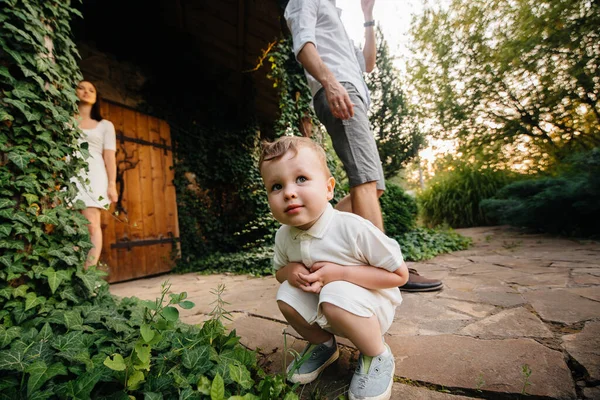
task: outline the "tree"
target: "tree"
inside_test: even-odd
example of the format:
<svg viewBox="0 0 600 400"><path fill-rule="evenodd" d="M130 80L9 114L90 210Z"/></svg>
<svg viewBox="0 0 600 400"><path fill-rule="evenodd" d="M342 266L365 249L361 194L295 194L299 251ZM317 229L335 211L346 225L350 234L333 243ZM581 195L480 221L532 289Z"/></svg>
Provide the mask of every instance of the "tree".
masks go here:
<svg viewBox="0 0 600 400"><path fill-rule="evenodd" d="M514 0L474 0L469 2L454 0L446 11L429 9L415 22L412 32L415 56L409 70L410 79L418 99L420 117L430 119L432 129L429 133L437 137L458 139L461 152L489 165L500 166L518 162L534 170L545 168L573 151L593 148L600 145L600 36L600 2L591 0Z"/></svg>
<svg viewBox="0 0 600 400"><path fill-rule="evenodd" d="M418 129L412 114L408 109L404 93L401 87L399 78L400 74L398 70L393 64L393 58L390 54L387 42L384 38L381 29L377 27L377 67L372 73L366 76L366 82L370 92L372 103L369 112L369 118L376 140L378 149L383 165L384 174L386 179L394 176L412 159L416 156L425 142L424 136Z"/></svg>

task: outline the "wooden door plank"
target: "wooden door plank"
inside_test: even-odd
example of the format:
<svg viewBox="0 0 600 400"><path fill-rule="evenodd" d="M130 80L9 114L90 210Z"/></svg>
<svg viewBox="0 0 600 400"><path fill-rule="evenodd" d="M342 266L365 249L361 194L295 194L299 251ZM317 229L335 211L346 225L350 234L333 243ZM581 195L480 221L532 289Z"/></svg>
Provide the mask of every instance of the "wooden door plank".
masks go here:
<svg viewBox="0 0 600 400"><path fill-rule="evenodd" d="M153 197L155 200L155 226L158 239L168 238L167 232L166 212L164 199L165 193L166 177L164 170L165 161L162 149L152 147L151 152L151 166L152 188ZM163 245L156 245L157 253L157 266L158 272L162 272L170 270L169 263L170 246ZM157 118L149 117L149 133L152 142L161 143L160 128L160 123Z"/></svg>
<svg viewBox="0 0 600 400"><path fill-rule="evenodd" d="M141 186L140 181L140 162L139 158L140 144L128 141L124 143L127 150L126 155L130 161L124 175L127 199L128 225L128 240L133 241L144 240L143 231L143 227L144 223L143 218ZM130 251L131 263L129 270L131 274L131 278L141 277L146 275L145 261L146 257L142 248L138 247L133 247ZM124 135L129 137L138 138L137 129L136 111L128 109L124 109L123 113L124 117Z"/></svg>
<svg viewBox="0 0 600 400"><path fill-rule="evenodd" d="M110 210L102 210L101 215L101 225L103 240L102 252L100 258L100 260L108 266L107 271L109 275L105 278L108 282L112 282L115 277L112 270L116 271L118 267L118 262L115 250L111 249L111 244L116 242L114 217L113 214L115 208L115 204L111 204ZM112 122L111 119L110 108L107 103L101 103L101 113L103 117Z"/></svg>
<svg viewBox="0 0 600 400"><path fill-rule="evenodd" d="M117 139L117 143L118 155L117 159L118 177L122 177L122 182L117 181L117 188L121 201L121 209L118 216L121 222L115 222L115 229L116 243L125 240L129 240L129 202L128 200L129 194L127 178L127 172L123 172L127 164L127 158L131 151L130 143L124 142ZM125 249L120 248L116 250L118 262L118 270L116 271L117 281L121 281L131 279L132 275L132 269L131 256L130 252ZM117 105L111 104L110 107L113 124L117 133L123 133L125 130L125 109Z"/></svg>
<svg viewBox="0 0 600 400"><path fill-rule="evenodd" d="M143 235L144 240L149 240L158 238L155 223L155 214L156 200L153 193L152 176L152 162L151 155L153 146L145 145L139 147L139 162L141 202L141 206L143 218ZM158 256L156 246L150 246L144 249L145 259L145 276L152 275L159 273ZM149 120L148 116L140 113L136 113L137 137L148 142L152 142L152 136L149 129Z"/></svg>
<svg viewBox="0 0 600 400"><path fill-rule="evenodd" d="M174 182L175 176L175 172L173 166L173 152L171 151L164 154L165 160L165 174L167 177L166 183L165 200L167 231L170 237L175 238L179 238L178 219L176 196L176 190ZM172 144L169 124L165 121L160 119L160 135L167 145L171 146ZM170 261L170 266L169 270L174 267L175 259L180 255L180 247L178 242L171 248Z"/></svg>

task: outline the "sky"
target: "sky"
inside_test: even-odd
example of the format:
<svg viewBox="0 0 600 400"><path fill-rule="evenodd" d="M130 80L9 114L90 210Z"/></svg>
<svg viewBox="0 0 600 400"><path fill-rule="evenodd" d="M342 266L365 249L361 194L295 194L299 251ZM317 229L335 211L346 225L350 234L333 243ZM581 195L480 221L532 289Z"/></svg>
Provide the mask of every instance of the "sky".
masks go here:
<svg viewBox="0 0 600 400"><path fill-rule="evenodd" d="M410 39L408 34L413 16L422 14L426 3L433 3L428 0L375 0L373 13L375 21L381 28L391 53L395 58L394 63L402 75L406 69L405 65L411 54L408 48ZM361 47L364 42L364 17L361 6L361 0L336 0L337 7L342 9L341 18L348 34L355 43ZM453 142L428 138L429 146L419 152L421 159L430 166L439 154L454 151ZM434 4L441 2L433 0ZM441 4L448 1L442 0Z"/></svg>
<svg viewBox="0 0 600 400"><path fill-rule="evenodd" d="M410 27L410 23L413 15L421 13L423 8L423 0L375 0L374 11L374 18L383 31L384 36L388 43L391 53L396 57L395 64L401 71L405 70L404 65L410 54L408 50L408 31ZM336 5L343 10L341 17L349 36L354 42L362 47L364 40L364 29L363 25L364 19L360 0L337 0Z"/></svg>

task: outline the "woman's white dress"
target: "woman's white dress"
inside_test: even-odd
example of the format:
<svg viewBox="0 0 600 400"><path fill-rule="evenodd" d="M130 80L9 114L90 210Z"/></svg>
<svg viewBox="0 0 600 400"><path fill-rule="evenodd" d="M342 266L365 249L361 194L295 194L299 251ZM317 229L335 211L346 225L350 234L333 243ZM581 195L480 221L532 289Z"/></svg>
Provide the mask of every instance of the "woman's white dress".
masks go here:
<svg viewBox="0 0 600 400"><path fill-rule="evenodd" d="M82 129L84 135L79 139L80 144L87 141L90 155L86 160L88 164L88 171L82 170L76 183L78 191L75 201L81 200L85 203L87 207L106 208L110 205L107 194L108 180L106 168L103 156L103 150L116 150L116 138L114 125L109 121L103 118L94 129ZM89 179L89 184L85 183Z"/></svg>

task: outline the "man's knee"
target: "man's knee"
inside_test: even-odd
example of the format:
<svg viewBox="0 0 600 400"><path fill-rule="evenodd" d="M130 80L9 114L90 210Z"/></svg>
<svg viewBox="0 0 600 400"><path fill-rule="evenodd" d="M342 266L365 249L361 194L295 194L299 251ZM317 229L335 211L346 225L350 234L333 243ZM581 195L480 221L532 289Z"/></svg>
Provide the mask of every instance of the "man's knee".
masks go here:
<svg viewBox="0 0 600 400"><path fill-rule="evenodd" d="M354 186L350 188L350 193L356 195L376 195L378 198L384 191L377 189L377 181L368 182Z"/></svg>

